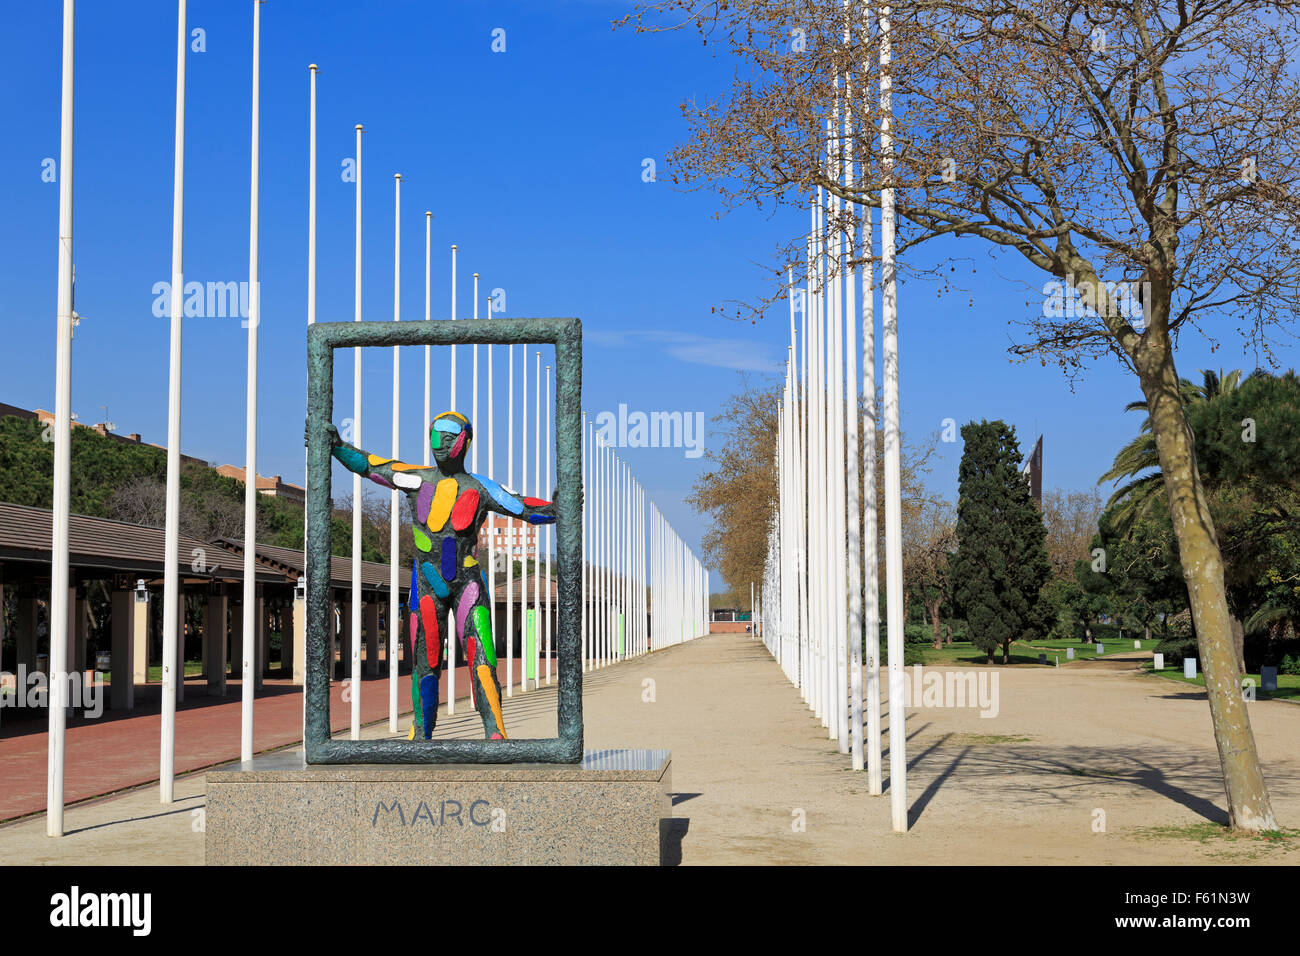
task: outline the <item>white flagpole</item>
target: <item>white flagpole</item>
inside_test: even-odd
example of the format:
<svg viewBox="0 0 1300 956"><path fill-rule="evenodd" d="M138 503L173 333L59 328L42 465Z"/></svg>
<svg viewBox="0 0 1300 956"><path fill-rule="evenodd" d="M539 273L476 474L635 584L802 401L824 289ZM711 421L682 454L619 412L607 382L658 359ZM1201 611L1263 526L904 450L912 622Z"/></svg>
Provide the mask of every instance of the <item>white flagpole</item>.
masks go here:
<svg viewBox="0 0 1300 956"><path fill-rule="evenodd" d="M906 733L903 700L903 647L904 643L901 506L901 467L900 400L895 251L895 232L894 189L886 185L881 194L883 313L886 534L886 596L889 682L890 780L892 828L898 833L908 830L906 784ZM880 61L882 173L887 182L892 174L893 159L891 78L890 73L890 7L886 5L880 9Z"/></svg>
<svg viewBox="0 0 1300 956"><path fill-rule="evenodd" d="M520 603L521 631L520 666L520 692L527 692L527 666L528 604L527 600L528 588L528 558L525 547L529 525L522 519L519 523L520 529L521 584ZM526 494L528 465L527 450L527 365L526 346L522 346L521 433L521 444L520 448L521 466L520 494Z"/></svg>
<svg viewBox="0 0 1300 956"><path fill-rule="evenodd" d="M605 615L602 565L603 561L603 516L605 489L603 478L604 448L599 431L593 424L592 460L591 464L593 488L592 527L592 615L593 667L600 668L604 663L604 651Z"/></svg>
<svg viewBox="0 0 1300 956"><path fill-rule="evenodd" d="M810 541L811 504L809 494L810 485L811 425L810 352L812 337L811 321L812 311L811 275L804 285L803 316L800 331L801 355L799 440L798 518L800 629L800 691L805 702L811 704L812 644L812 622L810 602Z"/></svg>
<svg viewBox="0 0 1300 956"><path fill-rule="evenodd" d="M399 545L400 527L400 509L397 489L390 491L390 584L389 605L386 622L387 627L386 654L388 665L389 732L398 733L399 667L397 649L401 642ZM402 178L399 172L395 177L394 262L394 322L401 321L401 298L400 187ZM400 347L393 346L392 457L395 461L400 459ZM378 649L378 634L368 635L368 640L376 642L372 651L377 661Z"/></svg>
<svg viewBox="0 0 1300 956"><path fill-rule="evenodd" d="M456 345L453 344L450 349L450 410L457 411L457 360ZM455 320L457 316L457 271L456 267L457 245L453 244L451 248L451 319ZM454 640L454 633L451 638Z"/></svg>
<svg viewBox="0 0 1300 956"><path fill-rule="evenodd" d="M538 686L540 673L540 656L542 632L542 607L540 587L541 583L541 546L542 538L540 526L532 525L535 540L534 557L534 608L535 634L533 643L534 687ZM534 440L534 497L541 498L541 460L540 455L542 426L540 397L541 391L541 379L540 350L536 350L535 357L534 413L535 417Z"/></svg>
<svg viewBox="0 0 1300 956"><path fill-rule="evenodd" d="M423 428L423 463L426 468L430 465L431 447L430 437L431 417L431 347L426 345L424 351ZM424 319L429 322L431 314L431 211L426 210L425 261L425 272ZM394 733L399 732L395 722L390 718L390 731ZM396 645L391 652L396 663ZM397 663L391 665L396 673ZM410 613L415 613L415 608L409 608ZM399 643L401 632L399 627L398 633ZM412 718L413 723L415 719L414 712Z"/></svg>
<svg viewBox="0 0 1300 956"><path fill-rule="evenodd" d="M550 553L551 537L549 525L544 525L539 528L545 536L546 546L545 562L546 566L545 629L546 653L546 682L549 687L551 681L551 616L552 610L551 587L551 562ZM546 367L546 476L540 497L549 496L551 481L551 398L550 394L551 380L551 368L549 363Z"/></svg>
<svg viewBox="0 0 1300 956"><path fill-rule="evenodd" d="M589 657L589 626L588 603L589 597L588 572L588 517L590 505L590 483L587 467L588 442L587 437L588 426L586 411L582 413L581 462L580 474L584 492L584 504L582 518L581 573L581 621L582 671L587 672Z"/></svg>
<svg viewBox="0 0 1300 956"><path fill-rule="evenodd" d="M612 450L606 445L602 448L601 463L601 482L602 500L600 520L600 580L602 618L601 623L601 667L610 664L612 643L611 636L612 617L610 567L611 562L610 547L610 529L613 497L612 490Z"/></svg>
<svg viewBox="0 0 1300 956"><path fill-rule="evenodd" d="M446 644L447 700L447 715L453 715L455 711L455 676L457 664L457 646L454 609L449 607L445 629L447 633ZM457 247L454 243L451 247L451 320L457 319L457 270L456 265ZM457 362L456 347L453 343L450 350L450 410L456 411L457 375Z"/></svg>
<svg viewBox="0 0 1300 956"><path fill-rule="evenodd" d="M866 757L869 795L883 794L880 678L878 495L876 475L878 412L876 403L874 294L873 235L872 213L869 208L862 222L864 261L861 274L862 294L862 393L864 402L863 419L863 517L862 548L864 579L864 612L866 656Z"/></svg>
<svg viewBox="0 0 1300 956"><path fill-rule="evenodd" d="M349 690L351 697L350 740L360 739L360 688L361 578L360 574L362 495L360 474L352 474L353 500L350 637L350 669L344 661L344 671L349 673ZM354 321L362 322L362 159L361 142L363 126L356 124L355 251L355 280ZM353 442L359 447L362 443L362 348L354 348L354 395Z"/></svg>
<svg viewBox="0 0 1300 956"><path fill-rule="evenodd" d="M488 468L488 477L495 482L494 452L495 442L494 417L494 364L493 345L487 344L487 426L488 450L487 454ZM497 528L491 526L488 541L488 598L491 615L494 649L494 655L496 648L496 634L498 630L498 621L496 605L496 582L495 559L497 551L496 532ZM487 319L491 320L493 316L492 300L489 296L486 300Z"/></svg>
<svg viewBox="0 0 1300 956"><path fill-rule="evenodd" d="M646 575L645 552L645 513L644 509L645 497L644 489L638 483L635 514L637 539L636 548L637 574L635 595L636 599L638 646L638 654L644 654L648 651L645 630L645 593Z"/></svg>
<svg viewBox="0 0 1300 956"><path fill-rule="evenodd" d="M507 518L505 522L506 538L506 639L507 677L505 687L506 697L513 697L514 643L514 579L513 568L515 548L515 519ZM507 346L508 355L507 388L507 488L513 489L514 465L514 359L514 345Z"/></svg>
<svg viewBox="0 0 1300 956"><path fill-rule="evenodd" d="M170 331L167 470L165 511L162 700L160 775L160 797L163 804L171 804L174 798L174 740L177 681L179 582L179 508L182 327L184 188L185 77L185 59L188 39L186 21L186 0L178 0L178 32L174 164L172 273L170 304ZM64 631L52 623L51 636L62 643Z"/></svg>
<svg viewBox="0 0 1300 956"><path fill-rule="evenodd" d="M431 413L431 346L426 345L424 357L425 361L424 395L423 448L423 463L426 468L430 465L431 445L430 441ZM431 301L430 297L431 285L431 211L426 210L425 263L425 321L431 320Z"/></svg>
<svg viewBox="0 0 1300 956"><path fill-rule="evenodd" d="M316 216L317 179L316 90L316 81L319 70L316 64L310 64L309 175L307 324L309 328L315 323L316 309ZM306 592L306 575L308 547L307 517L304 513L304 559L303 568L304 596ZM304 689L302 695L302 735L305 740L306 697L304 680ZM310 487L308 456L304 450L304 487ZM295 667L301 667L305 676L306 661L296 661ZM306 616L305 600L302 612Z"/></svg>
<svg viewBox="0 0 1300 956"><path fill-rule="evenodd" d="M860 491L859 419L857 414L858 396L855 315L856 307L854 269L847 263L855 257L856 211L850 221L845 274L846 387L843 421L846 425L847 457L847 566L849 591L848 626L850 645L849 675L852 767L858 772L864 769L862 678L862 542L860 534L862 514ZM842 151L845 186L851 191L854 183L853 127L851 110L846 107L844 118L845 144ZM853 103L852 76L845 74L845 103ZM848 0L846 0L845 44L851 41L851 30L848 18ZM791 330L791 348L795 347L793 324Z"/></svg>
<svg viewBox="0 0 1300 956"><path fill-rule="evenodd" d="M258 325L260 317L259 250L260 48L260 0L253 0L253 42L249 278L249 302L247 356L245 506L243 572L243 632L241 698L241 761L251 761L253 754L253 726L255 689L257 676L265 662L258 659L257 637L264 622L257 619L258 603L256 597L257 411L258 357Z"/></svg>
<svg viewBox="0 0 1300 956"><path fill-rule="evenodd" d="M623 588L624 611L623 616L623 655L625 659L633 656L633 617L632 613L633 583L633 522L634 482L629 465L625 463L625 509L624 516L626 524L623 536L624 547L623 566L624 581Z"/></svg>
<svg viewBox="0 0 1300 956"><path fill-rule="evenodd" d="M823 320L821 279L820 194L820 189L813 209L812 248L810 263L811 302L813 309L812 351L810 361L811 416L809 461L810 509L810 554L809 585L812 620L812 666L811 703L814 714L820 719L824 719L824 647L825 627L823 594L825 578L824 561L825 496L824 492L823 349Z"/></svg>
<svg viewBox="0 0 1300 956"><path fill-rule="evenodd" d="M49 670L54 682L48 696L47 836L63 836L66 707L68 703L67 653L69 578L70 438L71 341L73 332L73 156L75 0L64 0L63 11L60 154L59 167L59 240L56 333L56 405L53 480L53 524L51 577ZM165 769L170 766L168 740L164 727L162 762ZM170 801L170 794L164 793L163 803Z"/></svg>
<svg viewBox="0 0 1300 956"><path fill-rule="evenodd" d="M478 394L479 366L478 351L479 347L476 342L472 347L472 360L473 364L472 381L471 420L473 428L478 428ZM479 275L476 271L473 275L473 318L478 320L478 287ZM471 441L471 473L478 474L478 441Z"/></svg>
<svg viewBox="0 0 1300 956"><path fill-rule="evenodd" d="M849 662L847 618L848 611L847 572L847 530L846 526L847 492L845 420L845 375L844 354L846 237L840 217L843 207L838 197L833 198L836 219L834 277L834 360L832 433L835 441L832 463L834 480L835 532L834 548L835 564L834 592L835 596L836 685L834 698L836 718L834 726L840 754L850 754L850 730L848 726L849 690ZM832 170L837 182L842 182L843 145L832 140L835 149Z"/></svg>
<svg viewBox="0 0 1300 956"><path fill-rule="evenodd" d="M634 554L633 550L635 522L634 516L635 486L630 465L625 462L625 504L624 515L625 527L622 535L624 550L622 564L624 580L623 585L623 657L628 660L635 655L635 618L633 613L634 583Z"/></svg>

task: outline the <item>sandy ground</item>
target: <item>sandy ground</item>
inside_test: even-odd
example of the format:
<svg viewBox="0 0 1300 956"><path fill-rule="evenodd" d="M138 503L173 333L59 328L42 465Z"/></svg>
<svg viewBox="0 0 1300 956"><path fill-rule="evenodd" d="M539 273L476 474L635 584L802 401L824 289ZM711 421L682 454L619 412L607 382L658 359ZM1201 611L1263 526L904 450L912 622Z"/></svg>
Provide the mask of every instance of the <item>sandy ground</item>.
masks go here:
<svg viewBox="0 0 1300 956"><path fill-rule="evenodd" d="M1203 691L1137 672L1086 667L986 669L999 676L998 715L981 718L977 708L916 707L907 709L909 834L891 832L889 796L869 796L866 773L854 773L762 645L746 635L715 635L587 675L584 696L588 747L666 747L673 751L675 847L683 864L958 863L1085 864L1300 863L1300 834L1283 841L1235 840L1185 828L1227 820L1219 766ZM0 852L7 863L202 863L203 776L178 778L176 805L160 806L156 786L68 810L64 838L46 838L42 816L0 829ZM1300 828L1300 705L1261 700L1249 707L1279 823ZM554 729L554 686L505 701L506 723L514 736L550 735ZM440 719L438 736L478 736L478 718L462 704L454 717ZM387 736L386 723L366 729L367 736Z"/></svg>

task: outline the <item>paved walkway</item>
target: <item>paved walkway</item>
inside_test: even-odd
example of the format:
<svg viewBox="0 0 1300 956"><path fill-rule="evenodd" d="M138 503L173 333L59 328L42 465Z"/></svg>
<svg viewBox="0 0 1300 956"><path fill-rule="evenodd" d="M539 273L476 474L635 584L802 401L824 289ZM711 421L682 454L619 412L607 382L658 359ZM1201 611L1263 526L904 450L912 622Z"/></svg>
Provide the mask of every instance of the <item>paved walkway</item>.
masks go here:
<svg viewBox="0 0 1300 956"><path fill-rule="evenodd" d="M1137 673L1073 668L972 668L968 671L998 676L998 714L985 719L972 708L917 707L907 709L909 834L891 833L888 796L869 796L865 774L853 773L761 644L743 635L715 635L585 675L584 696L587 747L665 747L673 749L675 849L684 864L906 863L941 864L1001 862L1028 864L1300 863L1300 838L1278 843L1202 836L1205 822L1225 820L1222 784L1204 694L1194 688ZM203 777L196 773L178 780L176 805L160 807L155 787L68 810L64 839L49 840L40 817L0 828L0 854L14 862L202 863ZM1279 822L1294 827L1300 820L1300 707L1280 701L1258 701L1249 708ZM555 729L555 686L505 701L506 723L514 736L549 736ZM478 737L477 717L463 710L439 722L439 736ZM388 736L385 723L367 729L366 736Z"/></svg>

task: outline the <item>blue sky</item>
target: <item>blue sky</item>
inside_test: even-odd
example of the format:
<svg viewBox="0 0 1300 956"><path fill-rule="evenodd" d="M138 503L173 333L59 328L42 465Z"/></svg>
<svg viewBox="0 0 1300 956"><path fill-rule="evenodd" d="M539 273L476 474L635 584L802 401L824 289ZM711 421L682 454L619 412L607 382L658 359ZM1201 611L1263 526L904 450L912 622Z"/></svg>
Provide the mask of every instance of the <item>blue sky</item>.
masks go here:
<svg viewBox="0 0 1300 956"><path fill-rule="evenodd" d="M685 136L681 100L725 92L732 67L691 34L636 35L609 25L628 9L620 2L340 3L273 0L262 7L261 246L262 295L259 472L301 481L305 373L308 63L319 63L319 321L353 318L354 185L341 179L342 162L354 153L354 125L363 123L363 306L365 318L393 317L393 173L402 173L402 317L423 319L424 210L432 210L433 317L449 314L450 244L459 245L460 315L471 314L471 273L481 273L480 299L503 288L508 316L579 316L586 330L585 407L716 412L745 369L757 375L783 361L788 331L783 307L755 326L723 319L710 310L721 301L762 297L775 249L805 228L801 217L743 211L714 219L715 197L642 180L643 159L656 161ZM168 322L153 315L153 284L170 276L176 4L144 0L134 4L80 3L77 38L75 250L78 312L85 317L73 342L73 409L84 423L103 419L160 444L166 436ZM967 293L937 298L934 285L911 280L899 291L904 427L914 438L939 429L943 419L1002 418L1017 426L1024 449L1045 432L1045 487L1088 488L1140 421L1121 408L1138 394L1134 377L1111 359L1094 366L1072 390L1057 368L1009 364L1007 320L1024 315L1027 289L1044 281L1010 261L968 276ZM7 345L0 353L0 402L52 409L59 187L41 179L43 159L59 155L61 3L43 0L9 8L0 42L0 94L6 104L6 146L0 153L0 314ZM187 280L230 282L247 278L252 4L191 0L188 24L204 31L206 51L188 54L185 271ZM185 322L182 450L218 462L243 463L246 331L238 318L195 318ZM651 497L692 544L702 529L682 500L703 464L674 449L627 449L625 456ZM364 358L363 443L387 453L391 428L391 350L375 350ZM402 451L418 459L422 417L423 351L409 349L402 360ZM1193 335L1181 342L1179 372L1196 377L1198 367L1254 367L1227 329L1218 354ZM960 445L946 445L929 479L934 491L954 497ZM337 419L351 415L352 362L344 357L336 370ZM447 403L446 356L435 354L434 412ZM462 410L468 403L469 363L461 349ZM505 53L491 51L496 28L505 29ZM504 355L498 350L497 381L504 397Z"/></svg>

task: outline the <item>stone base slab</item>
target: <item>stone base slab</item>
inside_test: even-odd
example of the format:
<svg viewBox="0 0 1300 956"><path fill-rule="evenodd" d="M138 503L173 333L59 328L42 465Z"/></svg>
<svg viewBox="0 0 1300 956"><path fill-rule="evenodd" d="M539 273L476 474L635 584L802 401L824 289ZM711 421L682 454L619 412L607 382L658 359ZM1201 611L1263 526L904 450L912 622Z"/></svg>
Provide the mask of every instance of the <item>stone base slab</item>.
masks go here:
<svg viewBox="0 0 1300 956"><path fill-rule="evenodd" d="M668 750L587 750L580 764L446 765L306 765L301 750L269 754L206 773L205 862L210 865L588 865L660 865L672 815L670 754Z"/></svg>

